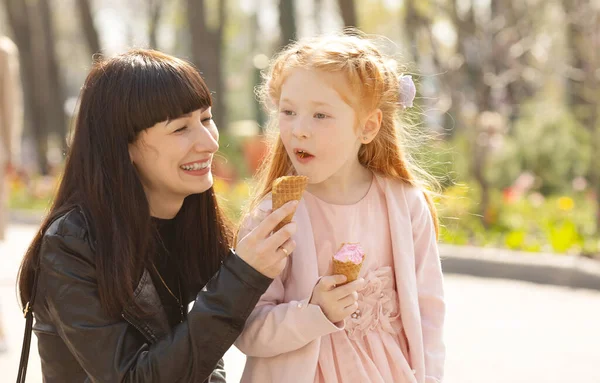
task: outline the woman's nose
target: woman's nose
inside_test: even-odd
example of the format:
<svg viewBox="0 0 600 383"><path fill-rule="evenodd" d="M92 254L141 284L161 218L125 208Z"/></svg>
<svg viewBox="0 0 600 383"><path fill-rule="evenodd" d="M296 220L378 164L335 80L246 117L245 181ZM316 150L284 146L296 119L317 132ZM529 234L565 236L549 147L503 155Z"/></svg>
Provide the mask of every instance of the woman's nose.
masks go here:
<svg viewBox="0 0 600 383"><path fill-rule="evenodd" d="M212 133L211 129L203 125L199 128L199 132L196 137L195 150L199 152L206 152L213 153L217 152L219 148L218 139L218 134L216 133ZM215 132L216 132L216 128L214 128Z"/></svg>

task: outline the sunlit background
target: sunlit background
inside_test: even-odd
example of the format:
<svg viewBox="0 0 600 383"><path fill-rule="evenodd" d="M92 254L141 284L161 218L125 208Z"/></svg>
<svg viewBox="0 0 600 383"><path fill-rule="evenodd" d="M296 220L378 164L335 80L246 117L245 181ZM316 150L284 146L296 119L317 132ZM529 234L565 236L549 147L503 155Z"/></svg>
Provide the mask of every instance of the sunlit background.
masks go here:
<svg viewBox="0 0 600 383"><path fill-rule="evenodd" d="M215 97L215 119L222 133L223 160L216 165L218 191L224 192L235 213L247 194L246 178L255 170L263 151L260 134L266 118L252 93L269 58L289 40L356 25L366 32L389 37L389 49L416 78L419 90L416 112L421 127L434 138L415 150L423 164L440 179L444 198L439 199L443 222L442 242L505 247L518 250L583 253L592 255L598 252L597 227L598 167L592 167L600 141L598 114L600 71L599 60L598 1L507 0L301 1L256 0L252 1L71 0L35 1L6 0L0 10L0 32L12 37L21 51L26 118L22 169L12 176L10 206L16 209L43 209L48 205L64 158L65 137L70 127L80 87L90 66L92 53L115 54L132 47L153 47L193 61L203 73Z"/></svg>

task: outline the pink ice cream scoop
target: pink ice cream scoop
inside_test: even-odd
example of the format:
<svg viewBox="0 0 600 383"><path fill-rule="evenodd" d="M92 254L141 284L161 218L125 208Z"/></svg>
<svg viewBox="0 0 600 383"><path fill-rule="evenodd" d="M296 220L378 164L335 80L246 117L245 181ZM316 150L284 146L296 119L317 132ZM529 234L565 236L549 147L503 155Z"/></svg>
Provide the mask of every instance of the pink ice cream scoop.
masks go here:
<svg viewBox="0 0 600 383"><path fill-rule="evenodd" d="M351 262L357 265L362 263L365 254L362 248L359 243L346 243L342 245L342 246L334 256L334 260L341 262Z"/></svg>

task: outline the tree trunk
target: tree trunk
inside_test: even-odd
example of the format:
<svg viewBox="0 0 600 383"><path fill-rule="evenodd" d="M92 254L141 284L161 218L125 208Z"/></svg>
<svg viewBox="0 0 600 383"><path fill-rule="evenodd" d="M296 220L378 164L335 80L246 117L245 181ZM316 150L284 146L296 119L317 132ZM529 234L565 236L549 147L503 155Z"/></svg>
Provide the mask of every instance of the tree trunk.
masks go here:
<svg viewBox="0 0 600 383"><path fill-rule="evenodd" d="M262 105L254 93L254 87L262 82L261 74L261 70L265 68L258 67L253 61L252 70L252 75L253 85L251 97L254 101L255 117L261 132L264 132L267 124L267 117ZM258 17L258 6L252 18L250 34L251 42L251 54L254 56L261 53L261 45L262 37Z"/></svg>
<svg viewBox="0 0 600 383"><path fill-rule="evenodd" d="M323 0L314 0L314 4L313 17L316 29L317 34L321 34L323 31L323 21L321 16L323 11Z"/></svg>
<svg viewBox="0 0 600 383"><path fill-rule="evenodd" d="M158 49L157 34L162 8L162 0L148 0L148 30L149 46L154 49Z"/></svg>
<svg viewBox="0 0 600 383"><path fill-rule="evenodd" d="M77 7L81 24L87 44L90 55L101 55L101 46L98 33L94 25L91 7L89 0L77 0Z"/></svg>
<svg viewBox="0 0 600 383"><path fill-rule="evenodd" d="M17 0L4 0L8 21L13 33L19 52L25 103L25 134L33 139L38 170L43 174L48 174L47 151L47 130L44 93L43 78L46 72L45 57L39 54L39 49L41 44L40 29L35 27L40 25L38 15L38 2Z"/></svg>
<svg viewBox="0 0 600 383"><path fill-rule="evenodd" d="M345 27L357 27L358 25L355 4L354 0L338 0L338 3L344 24Z"/></svg>
<svg viewBox="0 0 600 383"><path fill-rule="evenodd" d="M213 95L213 106L212 111L215 122L226 130L227 125L226 116L226 110L225 89L222 70L222 48L223 30L226 19L226 6L225 1L219 1L218 6L219 24L213 31L206 23L205 0L188 0L188 24L191 35L191 47L193 63L197 66Z"/></svg>
<svg viewBox="0 0 600 383"><path fill-rule="evenodd" d="M295 15L294 0L280 0L279 5L279 22L281 37L281 46L283 47L293 41L297 39L297 30L296 26Z"/></svg>
<svg viewBox="0 0 600 383"><path fill-rule="evenodd" d="M568 21L567 26L567 46L571 48L572 60L571 65L579 72L579 76L572 76L568 78L569 88L569 101L575 116L586 129L594 129L593 122L593 111L596 106L596 100L586 94L594 94L589 91L595 82L594 69L600 60L594 59L593 55L600 47L600 43L593 38L593 23L589 21L595 11L590 6L587 10L584 5L585 1L571 0L563 0L563 6Z"/></svg>
<svg viewBox="0 0 600 383"><path fill-rule="evenodd" d="M51 0L40 0L40 13L42 21L43 39L43 44L47 65L47 75L45 83L48 90L46 104L48 111L48 119L50 123L49 131L57 134L61 139L61 148L63 152L67 150L67 144L66 140L67 134L67 121L64 110L64 87L58 61L55 50L55 35L53 25L53 19L49 2Z"/></svg>
<svg viewBox="0 0 600 383"><path fill-rule="evenodd" d="M482 81L484 74L484 67L489 60L485 52L491 48L486 46L482 51L482 46L487 43L481 40L490 37L483 31L479 31L476 21L472 4L464 19L459 17L457 10L457 0L452 1L452 16L458 35L458 52L464 59L464 63L458 72L455 79L449 81L457 83L451 86L454 99L463 97L465 84L476 84L473 90L474 101L477 106L477 116L482 113L491 109L489 86ZM479 143L478 136L482 133L478 123L473 123L472 131L468 133L471 138L471 170L474 178L481 190L481 198L479 210L483 225L487 227L486 217L489 209L490 193L489 184L486 177L486 166L488 151L487 140L482 140L486 143Z"/></svg>
<svg viewBox="0 0 600 383"><path fill-rule="evenodd" d="M405 5L405 12L404 23L408 41L413 60L418 64L420 61L420 57L417 38L418 34L418 30L421 24L419 16L416 11L414 3L414 0L406 0Z"/></svg>

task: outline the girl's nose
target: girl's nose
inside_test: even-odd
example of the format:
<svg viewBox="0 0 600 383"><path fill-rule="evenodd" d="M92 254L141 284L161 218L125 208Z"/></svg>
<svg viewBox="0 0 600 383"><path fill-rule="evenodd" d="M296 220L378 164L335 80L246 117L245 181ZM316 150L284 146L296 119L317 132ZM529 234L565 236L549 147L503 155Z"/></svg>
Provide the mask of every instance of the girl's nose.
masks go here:
<svg viewBox="0 0 600 383"><path fill-rule="evenodd" d="M299 118L295 123L293 127L293 133L294 137L301 139L302 138L306 138L310 137L310 131L309 122L305 120L307 119Z"/></svg>

